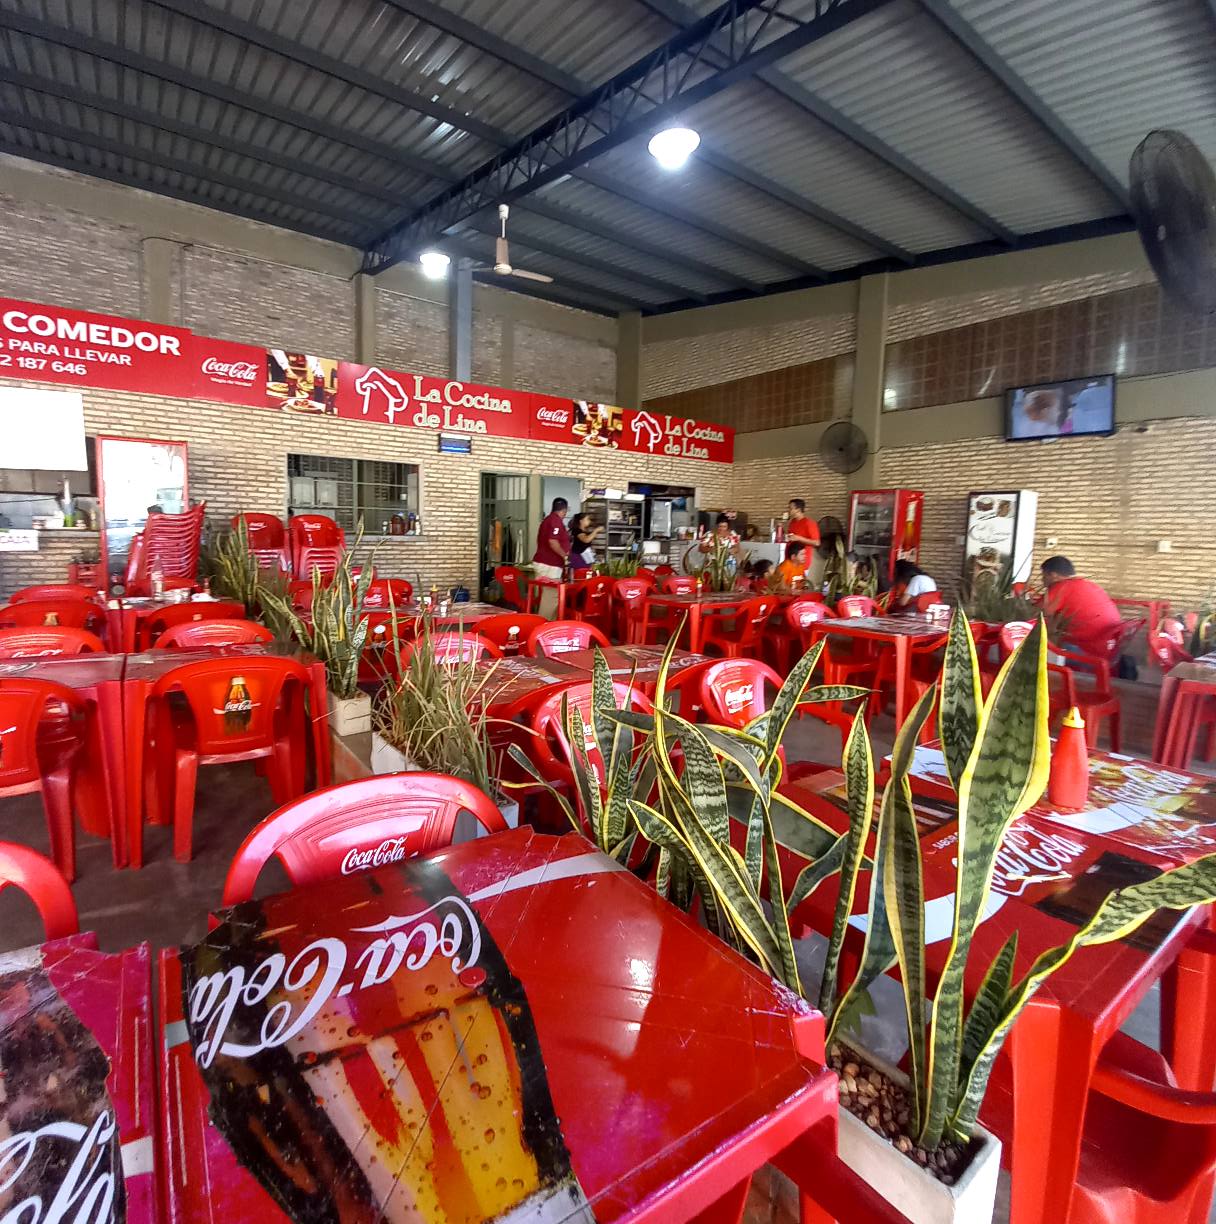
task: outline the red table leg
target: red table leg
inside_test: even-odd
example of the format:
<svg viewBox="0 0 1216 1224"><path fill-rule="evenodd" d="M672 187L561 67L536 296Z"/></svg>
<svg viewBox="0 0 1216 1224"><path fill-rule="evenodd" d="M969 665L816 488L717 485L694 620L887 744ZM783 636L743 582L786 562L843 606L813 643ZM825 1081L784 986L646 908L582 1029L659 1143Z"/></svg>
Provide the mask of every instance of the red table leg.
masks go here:
<svg viewBox="0 0 1216 1224"><path fill-rule="evenodd" d="M143 837L143 758L148 696L151 686L144 681L126 680L123 686L123 707L126 754L125 801L126 839L129 866L137 869L142 867Z"/></svg>
<svg viewBox="0 0 1216 1224"><path fill-rule="evenodd" d="M688 631L690 644L689 649L694 653L701 653L703 642L702 615L702 608L699 603L695 602L689 605Z"/></svg>
<svg viewBox="0 0 1216 1224"><path fill-rule="evenodd" d="M1176 697L1178 683L1177 679L1168 675L1163 678L1158 700L1158 707L1154 732L1152 759L1163 764Z"/></svg>
<svg viewBox="0 0 1216 1224"><path fill-rule="evenodd" d="M909 640L901 635L895 635L893 639L895 658L895 722L896 730L900 727L910 711L911 682L910 669L911 655L909 647Z"/></svg>
<svg viewBox="0 0 1216 1224"><path fill-rule="evenodd" d="M690 1224L737 1224L741 1221L750 1188L751 1181L750 1177L736 1185L712 1205L691 1218Z"/></svg>
<svg viewBox="0 0 1216 1224"><path fill-rule="evenodd" d="M97 685L96 692L98 726L109 811L109 834L112 844L113 863L116 868L126 866L129 858L126 813L124 726L122 702L123 692L121 683L108 682Z"/></svg>
<svg viewBox="0 0 1216 1224"><path fill-rule="evenodd" d="M328 708L327 685L324 664L318 661L309 665L310 685L310 710L318 787L329 786L332 780L331 742L328 721Z"/></svg>
<svg viewBox="0 0 1216 1224"><path fill-rule="evenodd" d="M1160 1023L1161 1049L1181 1088L1210 1093L1216 1081L1216 932L1198 928L1161 980Z"/></svg>

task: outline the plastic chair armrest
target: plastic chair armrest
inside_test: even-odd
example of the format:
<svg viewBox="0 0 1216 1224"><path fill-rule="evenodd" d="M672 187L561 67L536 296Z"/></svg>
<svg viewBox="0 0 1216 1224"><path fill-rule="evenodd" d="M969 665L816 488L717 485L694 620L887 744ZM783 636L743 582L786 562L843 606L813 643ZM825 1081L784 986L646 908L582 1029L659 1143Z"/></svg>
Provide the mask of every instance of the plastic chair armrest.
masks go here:
<svg viewBox="0 0 1216 1224"><path fill-rule="evenodd" d="M1195 1125L1211 1126L1216 1124L1216 1093L1192 1091L1146 1079L1123 1068L1099 1061L1093 1072L1091 1087L1102 1095L1148 1115L1164 1120Z"/></svg>

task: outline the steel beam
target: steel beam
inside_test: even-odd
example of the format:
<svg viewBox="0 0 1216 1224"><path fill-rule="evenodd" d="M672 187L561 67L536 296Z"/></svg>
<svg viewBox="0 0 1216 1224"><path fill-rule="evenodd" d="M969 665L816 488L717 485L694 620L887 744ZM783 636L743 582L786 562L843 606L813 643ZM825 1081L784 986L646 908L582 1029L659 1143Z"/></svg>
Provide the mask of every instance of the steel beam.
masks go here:
<svg viewBox="0 0 1216 1224"><path fill-rule="evenodd" d="M975 62L998 82L1040 126L1054 142L1087 171L1090 175L1127 213L1131 212L1130 197L1126 188L1101 160L1060 118L958 12L947 0L919 0L921 6Z"/></svg>
<svg viewBox="0 0 1216 1224"><path fill-rule="evenodd" d="M653 128L655 123L705 99L888 2L884 0L817 0L811 18L796 17L781 10L782 0L730 0L569 107L383 235L369 250L365 269L374 273L392 265L413 249L495 201L512 202L578 168L608 150ZM720 34L726 41L726 64L709 63Z"/></svg>
<svg viewBox="0 0 1216 1224"><path fill-rule="evenodd" d="M775 67L766 67L756 73L756 78L785 99L835 131L848 141L904 176L928 193L987 232L1010 244L1016 243L1017 235L972 202L900 153L878 137L850 119L817 95L792 80ZM651 11L678 27L687 28L697 19L697 13L683 0L641 0Z"/></svg>

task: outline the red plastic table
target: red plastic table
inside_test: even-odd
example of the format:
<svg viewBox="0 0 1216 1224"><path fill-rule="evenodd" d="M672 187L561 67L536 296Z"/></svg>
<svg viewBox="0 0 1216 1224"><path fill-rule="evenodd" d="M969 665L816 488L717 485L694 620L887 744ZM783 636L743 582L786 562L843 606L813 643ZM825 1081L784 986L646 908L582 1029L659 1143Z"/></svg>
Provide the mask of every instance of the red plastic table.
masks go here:
<svg viewBox="0 0 1216 1224"><path fill-rule="evenodd" d="M734 609L756 597L754 592L736 592L719 593L705 592L698 594L673 594L651 593L646 596L643 629L644 635L648 626L649 612L650 607L670 607L677 618L682 611L687 613L687 627L690 652L701 653L704 637L704 613L707 609L712 613L727 615Z"/></svg>
<svg viewBox="0 0 1216 1224"><path fill-rule="evenodd" d="M1109 891L1210 853L1216 843L1216 781L1116 754L1094 753L1091 758L1091 811L1058 815L1042 804L1014 823L999 850L990 901L975 937L966 988L970 998L987 967L1013 929L1020 931L1015 976L1020 976L1040 952L1067 941ZM1205 915L1198 911L1185 915L1165 911L1124 941L1081 950L1042 987L1010 1032L1008 1059L1000 1058L981 1119L1010 1142L1007 1157L1012 1176L1011 1221L1016 1224L1065 1219L1080 1157L1080 1136L1092 1072L1100 1051L1158 979L1182 957L1192 929L1202 924ZM954 798L933 745L918 749L912 778L926 884L927 970L934 978L944 965L953 913L957 827L949 811ZM1162 1008L1164 1047L1203 1046L1186 1052L1185 1063L1210 1088L1216 1057L1211 1036L1216 1017L1176 1006ZM847 820L821 779L784 788L806 808L843 830ZM1209 966L1195 963L1181 988L1198 1001L1211 989ZM835 891L823 890L807 906L812 926L826 931ZM791 887L801 861L782 850L782 878ZM869 880L859 883L855 922L864 912Z"/></svg>
<svg viewBox="0 0 1216 1224"><path fill-rule="evenodd" d="M1157 632L1161 619L1169 614L1171 605L1169 599L1147 599L1113 596L1112 600L1122 613L1130 612L1130 616L1124 614L1123 619L1138 619L1141 613L1146 617L1146 631L1149 636Z"/></svg>
<svg viewBox="0 0 1216 1224"><path fill-rule="evenodd" d="M583 681L586 677L582 670L568 664L564 660L518 655L495 659L484 659L479 662L478 671L486 674L484 689L487 700L487 713L492 717L503 717L522 700L556 685L566 685Z"/></svg>
<svg viewBox="0 0 1216 1224"><path fill-rule="evenodd" d="M1193 744L1182 725L1184 707L1189 702L1183 700L1184 695L1191 693L1216 697L1216 652L1188 662L1176 664L1163 678L1159 698L1153 745L1153 758L1165 765L1183 767L1189 764ZM1189 687L1184 691L1181 687L1184 683Z"/></svg>
<svg viewBox="0 0 1216 1224"><path fill-rule="evenodd" d="M105 808L99 811L90 803L77 804L81 826L90 834L111 839L114 866L121 867L128 861L125 816L125 764L122 686L126 657L117 653L0 660L0 679L9 676L25 676L60 684L74 690L94 706L95 715L90 721L83 759L84 768L94 771L98 790L106 799Z"/></svg>
<svg viewBox="0 0 1216 1224"><path fill-rule="evenodd" d="M911 668L912 646L943 637L946 631L944 627L916 614L896 617L864 617L828 619L812 623L808 628L810 644L827 635L845 636L857 640L875 642L880 646L893 649L895 658L895 726L899 727L912 708Z"/></svg>
<svg viewBox="0 0 1216 1224"><path fill-rule="evenodd" d="M624 645L600 648L614 681L626 682L633 673L635 685L648 696L653 696L664 651L661 646ZM690 667L714 660L707 656L677 648L674 652L669 671L669 678L673 678ZM562 653L561 662L584 672L584 678L589 678L593 671L596 648Z"/></svg>
<svg viewBox="0 0 1216 1224"><path fill-rule="evenodd" d="M151 597L130 597L111 601L107 609L107 631L109 648L116 652L130 653L135 651L140 626L143 621L164 610L188 601Z"/></svg>
<svg viewBox="0 0 1216 1224"><path fill-rule="evenodd" d="M544 578L530 577L528 581L527 608L528 613L535 613L542 588L551 588L557 591L557 605L553 619L561 620L566 618L566 605L569 594L583 585L587 578L572 579L568 581L560 581Z"/></svg>
<svg viewBox="0 0 1216 1224"><path fill-rule="evenodd" d="M78 935L0 956L0 1059L4 1091L0 1109L0 1207L6 1220L124 1220L137 1224L152 1224L159 1219L154 1164L155 1142L153 1054L149 948L144 944L113 956L99 952L93 935Z"/></svg>
<svg viewBox="0 0 1216 1224"><path fill-rule="evenodd" d="M314 656L295 645L270 642L181 649L156 650L127 656L123 688L123 705L126 735L126 800L127 836L131 866L142 866L143 790L143 762L148 703L153 685L162 676L176 667L203 660L268 655L293 659L305 666L309 676L309 713L312 731L317 787L328 786L332 780L331 747L329 734L327 685L324 665Z"/></svg>
<svg viewBox="0 0 1216 1224"><path fill-rule="evenodd" d="M589 1224L738 1221L752 1171L771 1159L800 1183L813 1218L812 1194L843 1219L890 1219L835 1158L836 1077L821 1066L823 1019L575 834L556 839L521 828L379 870L233 908L195 949L162 954L161 1009L166 1065L161 1098L169 1217L174 1222L335 1218L376 1221L521 1219Z"/></svg>

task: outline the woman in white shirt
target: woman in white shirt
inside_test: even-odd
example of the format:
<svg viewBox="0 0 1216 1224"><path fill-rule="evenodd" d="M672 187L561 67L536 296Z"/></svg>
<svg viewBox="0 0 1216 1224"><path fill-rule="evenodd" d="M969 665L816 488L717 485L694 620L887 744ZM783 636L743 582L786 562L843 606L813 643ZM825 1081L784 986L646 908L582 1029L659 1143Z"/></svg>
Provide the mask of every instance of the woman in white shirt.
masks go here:
<svg viewBox="0 0 1216 1224"><path fill-rule="evenodd" d="M937 592L936 583L933 578L921 570L914 562L907 560L896 561L893 572L893 580L889 605L891 611L904 611L914 608L916 599L919 595Z"/></svg>

